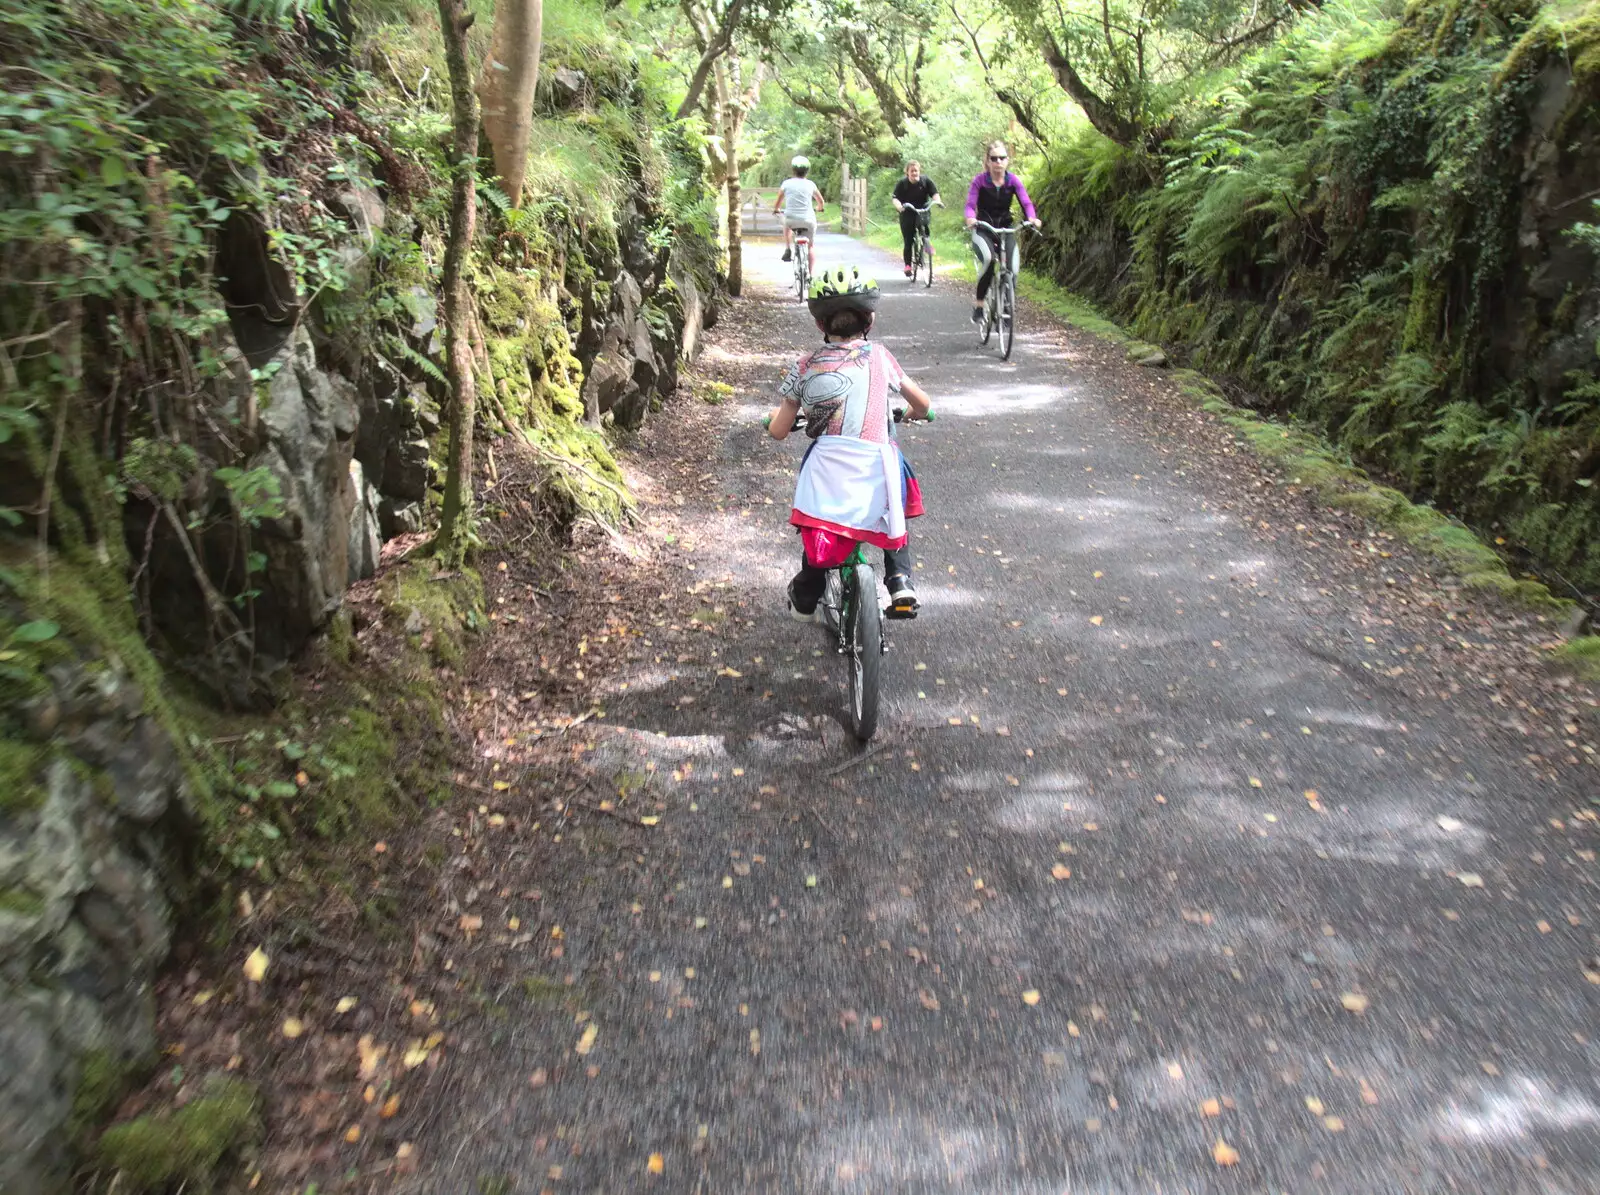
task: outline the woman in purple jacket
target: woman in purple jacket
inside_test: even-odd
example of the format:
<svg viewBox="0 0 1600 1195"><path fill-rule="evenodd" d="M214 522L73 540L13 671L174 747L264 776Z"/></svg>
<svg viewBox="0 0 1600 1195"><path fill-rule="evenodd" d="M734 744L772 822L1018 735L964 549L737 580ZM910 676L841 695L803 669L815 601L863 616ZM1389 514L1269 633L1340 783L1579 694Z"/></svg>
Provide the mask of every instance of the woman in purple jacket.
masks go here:
<svg viewBox="0 0 1600 1195"><path fill-rule="evenodd" d="M965 210L966 224L970 231L979 274L972 320L976 324L982 320L983 304L994 276L994 264L998 249L997 238L974 225L980 221L999 228L1009 228L1012 222L1011 209L1013 197L1020 203L1028 223L1037 228L1040 224L1033 204L1021 179L1006 169L1009 156L1005 142L995 141L988 145L986 170L975 177L970 184ZM1011 267L1014 273L1019 267L1020 258L1013 238L1011 253Z"/></svg>

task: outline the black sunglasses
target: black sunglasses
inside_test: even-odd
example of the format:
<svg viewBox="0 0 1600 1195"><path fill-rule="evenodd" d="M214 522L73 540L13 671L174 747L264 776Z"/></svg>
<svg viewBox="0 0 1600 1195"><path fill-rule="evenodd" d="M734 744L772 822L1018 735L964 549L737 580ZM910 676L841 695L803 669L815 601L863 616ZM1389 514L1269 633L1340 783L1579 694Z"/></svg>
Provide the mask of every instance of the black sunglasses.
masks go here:
<svg viewBox="0 0 1600 1195"><path fill-rule="evenodd" d="M993 162L1002 162L1008 160L1006 155L990 155L989 160Z"/></svg>

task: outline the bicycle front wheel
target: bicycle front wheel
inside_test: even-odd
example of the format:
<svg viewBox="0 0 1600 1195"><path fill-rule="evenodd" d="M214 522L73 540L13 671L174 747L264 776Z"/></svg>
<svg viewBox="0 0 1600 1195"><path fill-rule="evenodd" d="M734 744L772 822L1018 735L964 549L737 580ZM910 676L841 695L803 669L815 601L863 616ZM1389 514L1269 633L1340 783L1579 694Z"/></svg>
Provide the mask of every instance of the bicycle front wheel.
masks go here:
<svg viewBox="0 0 1600 1195"><path fill-rule="evenodd" d="M927 274L926 286L931 287L934 275L934 256L931 241L924 239L923 246L923 256Z"/></svg>
<svg viewBox="0 0 1600 1195"><path fill-rule="evenodd" d="M995 288L991 286L991 291L983 306L983 312L980 322L980 345L988 345L995 326Z"/></svg>
<svg viewBox="0 0 1600 1195"><path fill-rule="evenodd" d="M1009 359L1012 350L1015 327L1015 283L1013 277L1008 276L1004 279L998 303L998 319L1002 359Z"/></svg>
<svg viewBox="0 0 1600 1195"><path fill-rule="evenodd" d="M876 732L879 707L879 686L882 657L882 636L881 613L878 605L876 576L870 565L860 564L851 568L849 586L851 592L847 607L849 619L848 649L850 714L852 730L859 741L868 742Z"/></svg>

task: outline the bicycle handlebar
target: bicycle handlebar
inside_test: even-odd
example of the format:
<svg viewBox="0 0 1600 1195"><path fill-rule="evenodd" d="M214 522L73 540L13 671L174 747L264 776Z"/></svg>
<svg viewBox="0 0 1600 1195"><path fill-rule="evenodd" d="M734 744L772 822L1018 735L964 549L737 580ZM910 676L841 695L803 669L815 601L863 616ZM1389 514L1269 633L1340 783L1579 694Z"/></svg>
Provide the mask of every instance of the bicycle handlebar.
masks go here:
<svg viewBox="0 0 1600 1195"><path fill-rule="evenodd" d="M983 221L975 221L972 227L984 229L999 235L1017 235L1020 231L1029 230L1039 232L1038 226L1033 221L1027 221L1019 226L1000 228Z"/></svg>

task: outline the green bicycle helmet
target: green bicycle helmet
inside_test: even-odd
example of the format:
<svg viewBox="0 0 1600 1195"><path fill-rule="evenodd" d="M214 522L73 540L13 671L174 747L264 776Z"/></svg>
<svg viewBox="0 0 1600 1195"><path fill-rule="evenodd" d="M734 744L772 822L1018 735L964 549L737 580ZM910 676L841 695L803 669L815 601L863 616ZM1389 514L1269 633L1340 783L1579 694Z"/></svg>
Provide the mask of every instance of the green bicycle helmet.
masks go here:
<svg viewBox="0 0 1600 1195"><path fill-rule="evenodd" d="M832 268L813 278L808 291L808 308L815 318L825 320L839 310L852 310L868 313L875 312L880 294L877 280L853 264Z"/></svg>

